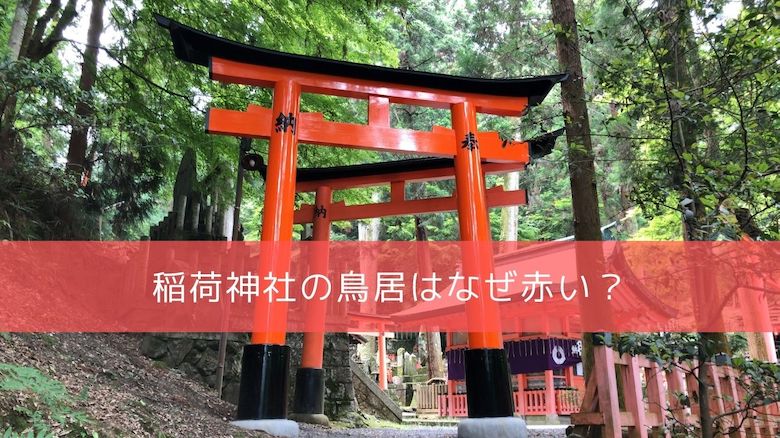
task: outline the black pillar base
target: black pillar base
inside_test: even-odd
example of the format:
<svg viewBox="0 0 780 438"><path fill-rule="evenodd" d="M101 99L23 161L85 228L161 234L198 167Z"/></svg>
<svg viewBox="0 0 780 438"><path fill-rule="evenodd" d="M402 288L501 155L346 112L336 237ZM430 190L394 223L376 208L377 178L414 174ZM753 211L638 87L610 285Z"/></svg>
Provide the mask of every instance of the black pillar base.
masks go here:
<svg viewBox="0 0 780 438"><path fill-rule="evenodd" d="M471 418L498 417L510 417L514 415L514 408L511 382L506 354L504 349L470 349L465 352L465 376L467 393L468 415Z"/></svg>
<svg viewBox="0 0 780 438"><path fill-rule="evenodd" d="M296 414L324 414L324 373L323 369L307 368L299 368L296 373L295 388L293 406L293 412Z"/></svg>
<svg viewBox="0 0 780 438"><path fill-rule="evenodd" d="M290 347L283 345L275 345L256 344L244 346L243 353L238 405L236 420L287 419L288 378L290 359Z"/></svg>

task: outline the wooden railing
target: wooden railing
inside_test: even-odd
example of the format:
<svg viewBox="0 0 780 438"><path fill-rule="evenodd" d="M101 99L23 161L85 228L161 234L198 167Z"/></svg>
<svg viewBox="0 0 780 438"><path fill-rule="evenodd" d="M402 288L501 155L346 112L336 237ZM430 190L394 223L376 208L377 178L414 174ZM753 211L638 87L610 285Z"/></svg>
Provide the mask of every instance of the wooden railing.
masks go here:
<svg viewBox="0 0 780 438"><path fill-rule="evenodd" d="M439 396L447 394L447 383L438 383L436 384L416 384L414 389L417 403L417 412L421 414L439 414Z"/></svg>
<svg viewBox="0 0 780 438"><path fill-rule="evenodd" d="M645 438L651 433L655 436L668 436L676 429L691 427L694 435L700 428L700 406L698 402L698 382L696 376L683 370L691 370L696 364L678 364L670 370L664 370L658 364L640 356L620 355L605 346L596 346L594 350L594 372L589 381L582 406L586 412L571 414L572 423L578 425L600 425L604 438L622 438L624 427L632 437ZM780 428L780 406L776 403L767 404L748 413L741 412L747 396L739 383L745 376L739 376L732 367L709 364L707 383L710 389L710 417L719 417L719 428L724 435L742 438L747 436L766 437L775 437ZM622 405L618 394L617 379L622 380Z"/></svg>
<svg viewBox="0 0 780 438"><path fill-rule="evenodd" d="M523 408L525 412L518 412L523 415L542 415L547 413L547 403L545 390L532 390L523 392L524 405L520 407ZM516 392L517 398L521 398L519 392ZM516 403L516 412L517 410L518 403Z"/></svg>
<svg viewBox="0 0 780 438"><path fill-rule="evenodd" d="M439 396L439 416L446 417L464 417L468 415L467 400L465 394L450 394L448 395L443 395Z"/></svg>
<svg viewBox="0 0 780 438"><path fill-rule="evenodd" d="M548 409L545 390L527 390L523 391L515 391L513 395L516 415L547 415ZM440 417L464 417L468 415L468 408L465 394L446 394L446 385L443 393L437 396L437 412ZM580 394L576 389L555 389L556 413L560 415L569 415L579 410ZM427 394L417 399L425 401L425 412L432 412ZM430 389L421 389L418 394L425 392L430 393ZM418 412L421 405L418 400Z"/></svg>
<svg viewBox="0 0 780 438"><path fill-rule="evenodd" d="M558 414L567 415L578 412L580 408L581 401L580 392L575 389L563 389L555 391L556 399L556 410Z"/></svg>

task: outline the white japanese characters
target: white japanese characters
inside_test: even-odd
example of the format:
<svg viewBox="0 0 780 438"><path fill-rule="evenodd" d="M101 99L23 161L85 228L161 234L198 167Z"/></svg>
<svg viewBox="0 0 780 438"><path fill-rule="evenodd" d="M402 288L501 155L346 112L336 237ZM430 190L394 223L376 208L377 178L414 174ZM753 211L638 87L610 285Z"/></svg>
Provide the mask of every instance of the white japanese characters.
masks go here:
<svg viewBox="0 0 780 438"><path fill-rule="evenodd" d="M184 272L154 272L152 297L160 304L209 303L219 303L223 298L231 303L243 302L250 304L262 298L271 302L324 301L334 296L338 303L364 303L370 300L379 303L428 302L445 299L465 302L476 299L483 295L496 302L510 302L541 303L556 300L571 301L580 294L583 299L591 296L586 276L582 275L574 282L568 283L564 275L554 281L551 275L537 271L523 274L520 280L516 270L511 270L499 275L492 273L481 282L478 276L463 274L459 272L449 276L441 276L435 272L425 276L415 272L409 277L403 272L377 272L371 282L367 281L365 273L351 271L338 274L336 283L328 276L320 273L310 274L300 280L293 278L288 271L280 276L271 272L261 277L253 272L241 273L231 272L225 278L219 273L213 271L188 274ZM611 300L615 289L621 281L617 274L608 273L601 275L602 279L613 279L607 290L606 299Z"/></svg>

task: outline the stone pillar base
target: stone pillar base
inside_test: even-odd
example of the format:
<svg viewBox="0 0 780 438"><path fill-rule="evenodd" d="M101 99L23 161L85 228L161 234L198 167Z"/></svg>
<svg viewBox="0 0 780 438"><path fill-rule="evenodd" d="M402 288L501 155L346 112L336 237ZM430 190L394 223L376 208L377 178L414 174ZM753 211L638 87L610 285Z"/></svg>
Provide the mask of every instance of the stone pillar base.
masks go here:
<svg viewBox="0 0 780 438"><path fill-rule="evenodd" d="M288 371L290 362L290 346L280 345L248 344L244 346L242 361L240 389L236 420L250 420L287 419L287 414Z"/></svg>
<svg viewBox="0 0 780 438"><path fill-rule="evenodd" d="M299 423L315 424L318 425L329 426L329 419L326 415L322 414L305 414L293 413L289 415L289 419Z"/></svg>
<svg viewBox="0 0 780 438"><path fill-rule="evenodd" d="M482 438L486 437L495 438L528 438L528 432L525 421L519 417L490 417L486 418L470 418L461 420L458 424L458 438Z"/></svg>
<svg viewBox="0 0 780 438"><path fill-rule="evenodd" d="M231 424L244 429L253 430L259 430L275 436L289 438L297 438L299 434L299 427L297 423L293 421L284 419L266 419L264 420L239 420L231 422Z"/></svg>
<svg viewBox="0 0 780 438"><path fill-rule="evenodd" d="M329 425L329 418L324 414L324 373L322 368L299 368L296 373L296 379L293 406L293 413L287 417L298 422L323 425Z"/></svg>

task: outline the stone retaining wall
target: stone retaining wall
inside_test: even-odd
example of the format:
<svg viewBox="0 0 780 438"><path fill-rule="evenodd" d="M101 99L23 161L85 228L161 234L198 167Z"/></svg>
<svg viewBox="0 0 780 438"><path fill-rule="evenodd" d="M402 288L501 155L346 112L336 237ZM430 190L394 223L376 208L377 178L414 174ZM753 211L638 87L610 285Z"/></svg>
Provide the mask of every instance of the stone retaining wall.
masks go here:
<svg viewBox="0 0 780 438"><path fill-rule="evenodd" d="M220 334L208 333L157 333L145 335L141 345L141 350L144 355L169 367L180 370L187 376L212 388L216 388L217 358L219 339ZM350 366L350 349L348 334L326 334L323 361L325 380L325 414L332 420L345 418L357 410ZM237 404L239 390L241 354L243 347L249 340L249 336L245 334L229 334L226 356L222 399ZM300 364L302 345L302 334L288 334L287 343L292 349L290 374L289 407L291 411L294 390L295 373Z"/></svg>
<svg viewBox="0 0 780 438"><path fill-rule="evenodd" d="M217 359L219 340L220 335L216 333L157 333L144 336L141 346L142 354L168 367L177 369L190 378L201 382L211 388L216 389ZM228 338L223 383L223 399L232 403L237 404L240 378L240 362L243 345L249 341L249 336L244 334L230 334Z"/></svg>
<svg viewBox="0 0 780 438"><path fill-rule="evenodd" d="M326 334L323 355L323 365L325 380L325 398L324 413L332 420L345 418L358 410L355 401L355 396L350 367L350 353L349 336L345 333L334 333ZM302 334L295 333L287 335L287 345L291 346L292 350L290 373L290 380L291 384L288 401L288 407L291 412L294 390L295 374L300 364L302 348Z"/></svg>
<svg viewBox="0 0 780 438"><path fill-rule="evenodd" d="M402 411L396 402L392 400L388 394L381 390L374 380L369 376L365 372L359 364L351 361L352 377L353 383L358 406L361 412L367 413L379 418L391 421L398 422L402 422Z"/></svg>

